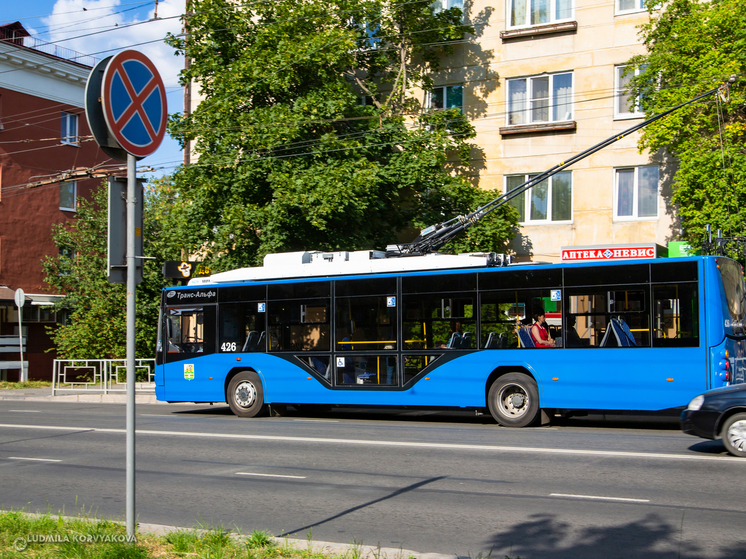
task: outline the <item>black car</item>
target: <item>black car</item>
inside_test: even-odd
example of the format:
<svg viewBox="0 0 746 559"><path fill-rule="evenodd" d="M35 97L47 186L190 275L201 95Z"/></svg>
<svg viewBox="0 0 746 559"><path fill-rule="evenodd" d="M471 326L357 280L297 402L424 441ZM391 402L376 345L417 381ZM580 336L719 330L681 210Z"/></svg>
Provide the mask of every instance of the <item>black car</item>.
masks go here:
<svg viewBox="0 0 746 559"><path fill-rule="evenodd" d="M689 434L709 439L716 439L721 437L726 448L733 456L746 457L746 383L736 385L715 389L695 397L681 415L682 427L683 432Z"/></svg>

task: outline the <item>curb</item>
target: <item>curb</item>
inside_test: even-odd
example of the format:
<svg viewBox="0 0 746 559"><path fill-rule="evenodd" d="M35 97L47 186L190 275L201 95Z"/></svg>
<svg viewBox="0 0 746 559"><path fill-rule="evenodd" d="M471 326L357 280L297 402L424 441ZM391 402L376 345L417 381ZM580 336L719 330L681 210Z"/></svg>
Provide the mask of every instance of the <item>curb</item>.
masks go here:
<svg viewBox="0 0 746 559"><path fill-rule="evenodd" d="M73 394L75 395L43 396L9 395L0 395L0 401L21 401L44 402L63 402L86 403L108 403L123 404L127 402L127 394ZM135 404L164 404L167 402L158 402L154 394L135 394Z"/></svg>
<svg viewBox="0 0 746 559"><path fill-rule="evenodd" d="M345 556L349 553L357 559L465 559L457 555L433 553L422 553L401 548L390 548L357 544L346 544L331 542L298 539L272 536L272 540L279 546L289 546L298 550L305 550L310 548L312 551L332 555ZM188 529L173 526L143 523L138 523L138 532L161 536L177 531L184 531ZM236 533L231 533L232 537L237 538L248 535ZM201 533L206 530L196 530Z"/></svg>

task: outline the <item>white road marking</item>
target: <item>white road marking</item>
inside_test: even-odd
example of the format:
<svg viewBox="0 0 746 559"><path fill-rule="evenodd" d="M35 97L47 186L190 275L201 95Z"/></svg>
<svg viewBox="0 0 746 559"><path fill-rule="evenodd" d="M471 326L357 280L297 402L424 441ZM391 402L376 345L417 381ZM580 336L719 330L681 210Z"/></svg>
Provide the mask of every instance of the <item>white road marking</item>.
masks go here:
<svg viewBox="0 0 746 559"><path fill-rule="evenodd" d="M641 499L625 498L615 497L597 496L583 495L565 494L553 493L549 496L555 497L574 498L579 499L602 500L614 501L646 503L651 501L648 499Z"/></svg>
<svg viewBox="0 0 746 559"><path fill-rule="evenodd" d="M11 412L30 413L40 413L40 411L38 410L7 410Z"/></svg>
<svg viewBox="0 0 746 559"><path fill-rule="evenodd" d="M315 419L293 419L293 421L302 422L312 422L331 423L339 423L339 421L337 420L316 419Z"/></svg>
<svg viewBox="0 0 746 559"><path fill-rule="evenodd" d="M60 462L63 460L57 459L45 459L41 458L19 457L9 457L6 459L13 460L24 460L31 461L52 462Z"/></svg>
<svg viewBox="0 0 746 559"><path fill-rule="evenodd" d="M240 472L236 472L235 476L236 475L254 476L263 477L283 478L298 479L306 479L306 476L298 476L286 475L272 474L256 473Z"/></svg>
<svg viewBox="0 0 746 559"><path fill-rule="evenodd" d="M746 459L734 457L690 454L674 454L616 451L553 448L444 443L412 442L397 441L345 439L259 435L178 431L144 430L137 429L135 434L144 435L221 439L256 440L279 442L290 442L314 444L341 444L359 446L372 446L439 449L444 450L459 450L556 455L603 457L706 461L727 461L746 465ZM54 430L126 434L126 429L94 428L35 425L0 424L0 428L19 429Z"/></svg>

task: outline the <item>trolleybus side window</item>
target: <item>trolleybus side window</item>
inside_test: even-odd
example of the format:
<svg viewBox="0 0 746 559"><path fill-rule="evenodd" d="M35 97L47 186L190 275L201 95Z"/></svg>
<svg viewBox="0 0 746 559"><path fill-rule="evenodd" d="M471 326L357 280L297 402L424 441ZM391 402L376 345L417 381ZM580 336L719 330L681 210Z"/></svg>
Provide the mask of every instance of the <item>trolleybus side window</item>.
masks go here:
<svg viewBox="0 0 746 559"><path fill-rule="evenodd" d="M698 284L693 283L669 284L653 285L653 347L699 347L699 317Z"/></svg>
<svg viewBox="0 0 746 559"><path fill-rule="evenodd" d="M259 311L261 302L251 302L249 303L224 303L220 305L219 340L218 351L223 352L250 352L265 351L266 347L265 322L265 313Z"/></svg>
<svg viewBox="0 0 746 559"><path fill-rule="evenodd" d="M475 294L470 296L460 293L438 293L426 295L422 294L403 295L404 311L403 325L404 349L476 349L476 333Z"/></svg>
<svg viewBox="0 0 746 559"><path fill-rule="evenodd" d="M562 269L558 269L539 270L535 269L521 270L501 270L479 273L479 291L503 289L519 289L554 288L559 289L562 284Z"/></svg>
<svg viewBox="0 0 746 559"><path fill-rule="evenodd" d="M179 354L202 354L213 353L215 349L215 306L170 307L167 310L166 325L168 361L180 360Z"/></svg>
<svg viewBox="0 0 746 559"><path fill-rule="evenodd" d="M398 301L395 277L342 280L335 282L335 339L334 350L337 354L335 359L336 385L358 385L399 386L399 373L397 349L397 317Z"/></svg>
<svg viewBox="0 0 746 559"><path fill-rule="evenodd" d="M739 335L744 334L744 327L743 323L746 316L746 307L743 271L741 267L737 262L724 258L719 258L717 262L724 290L725 300L723 304L723 315L729 323L726 327L726 331Z"/></svg>
<svg viewBox="0 0 746 559"><path fill-rule="evenodd" d="M579 339L576 346L585 347L650 347L650 337L649 310L646 303L647 295L647 285L630 287L626 286L607 286L565 289L566 314L569 326L574 320L574 327Z"/></svg>
<svg viewBox="0 0 746 559"><path fill-rule="evenodd" d="M336 385L363 385L394 386L398 385L398 370L396 353L386 355L382 354L342 355L336 357L336 370L337 376Z"/></svg>
<svg viewBox="0 0 746 559"><path fill-rule="evenodd" d="M558 341L557 347L562 346L561 315L561 305L552 300L552 290L560 294L560 290L538 289L525 289L521 290L506 290L490 292L481 292L480 297L480 310L481 334L480 347L484 349L509 349L521 347L525 347L525 343L519 343L518 328L527 328L532 322L532 315L539 309L545 310L547 325L551 332L552 338Z"/></svg>
<svg viewBox="0 0 746 559"><path fill-rule="evenodd" d="M268 290L267 312L269 325L268 332L269 339L267 348L270 352L281 351L331 351L331 329L330 302L331 284L328 280L319 282L297 282L270 284Z"/></svg>
<svg viewBox="0 0 746 559"><path fill-rule="evenodd" d="M329 299L297 299L299 300L272 301L268 303L269 333L269 351L329 351L331 347Z"/></svg>
<svg viewBox="0 0 746 559"><path fill-rule="evenodd" d="M576 286L636 284L645 285L649 284L650 280L649 264L629 264L627 265L569 267L564 269L564 280L565 286Z"/></svg>
<svg viewBox="0 0 746 559"><path fill-rule="evenodd" d="M336 351L385 350L396 350L397 336L396 296L384 296L366 297L344 297L335 299L336 311Z"/></svg>

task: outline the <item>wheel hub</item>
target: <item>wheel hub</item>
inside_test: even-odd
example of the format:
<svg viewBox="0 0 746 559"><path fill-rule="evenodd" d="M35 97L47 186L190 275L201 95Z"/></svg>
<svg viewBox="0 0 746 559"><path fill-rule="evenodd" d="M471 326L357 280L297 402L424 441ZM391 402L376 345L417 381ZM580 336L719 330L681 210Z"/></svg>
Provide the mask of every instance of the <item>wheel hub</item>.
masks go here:
<svg viewBox="0 0 746 559"><path fill-rule="evenodd" d="M244 381L239 383L235 391L235 400L238 405L243 408L251 407L256 400L256 389L252 383L248 381Z"/></svg>
<svg viewBox="0 0 746 559"><path fill-rule="evenodd" d="M517 384L508 384L501 388L498 400L500 409L503 414L515 418L519 417L527 413L529 406L529 397L523 387Z"/></svg>
<svg viewBox="0 0 746 559"><path fill-rule="evenodd" d="M511 397L511 405L515 408L519 408L523 406L525 400L524 396L519 394L516 394Z"/></svg>
<svg viewBox="0 0 746 559"><path fill-rule="evenodd" d="M741 421L737 421L731 425L728 431L727 436L730 442L734 448L741 452L746 451L746 419Z"/></svg>

